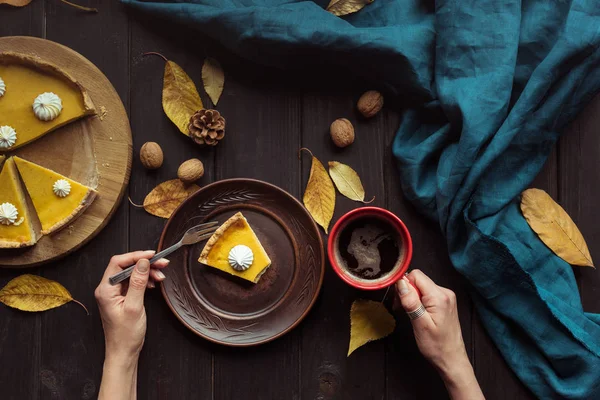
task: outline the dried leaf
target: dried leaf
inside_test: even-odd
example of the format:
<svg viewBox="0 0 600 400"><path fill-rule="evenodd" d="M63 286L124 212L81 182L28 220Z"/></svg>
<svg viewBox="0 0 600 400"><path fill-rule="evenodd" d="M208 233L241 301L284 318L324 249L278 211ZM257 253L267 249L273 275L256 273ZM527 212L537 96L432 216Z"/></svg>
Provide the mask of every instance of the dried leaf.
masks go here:
<svg viewBox="0 0 600 400"><path fill-rule="evenodd" d="M307 185L303 198L304 205L317 223L323 227L326 233L328 233L328 226L333 216L335 205L335 189L329 176L322 163L306 148L302 148L300 151L304 150L308 151L312 158L312 164Z"/></svg>
<svg viewBox="0 0 600 400"><path fill-rule="evenodd" d="M329 173L339 192L350 199L355 201L359 201L365 203L371 203L375 198L374 196L370 201L366 202L364 201L365 195L365 191L362 185L359 175L350 166L335 161L331 161L328 163L329 167Z"/></svg>
<svg viewBox="0 0 600 400"><path fill-rule="evenodd" d="M161 183L148 194L144 200L143 207L149 213L156 216L168 219L178 206L187 198L200 189L200 187L194 184L187 186L179 179L175 179Z"/></svg>
<svg viewBox="0 0 600 400"><path fill-rule="evenodd" d="M5 287L0 290L0 301L8 306L24 311L34 312L37 311L43 311L58 307L72 301L80 305L89 313L83 304L73 299L69 291L57 282L35 275L26 274L18 277L10 281Z"/></svg>
<svg viewBox="0 0 600 400"><path fill-rule="evenodd" d="M174 62L168 60L159 53L150 52L143 55L158 55L166 62L165 66L163 84L162 103L164 112L169 118L179 129L184 134L189 136L188 126L192 115L197 111L203 109L203 105L196 87L194 83L182 68Z"/></svg>
<svg viewBox="0 0 600 400"><path fill-rule="evenodd" d="M222 68L219 62L213 58L207 57L204 62L202 70L202 74L203 84L206 92L209 96L215 106L216 106L223 91L225 78Z"/></svg>
<svg viewBox="0 0 600 400"><path fill-rule="evenodd" d="M369 342L386 337L394 331L396 323L394 317L390 314L382 303L369 300L360 299L353 302L351 309L351 329L348 356L358 348Z"/></svg>
<svg viewBox="0 0 600 400"><path fill-rule="evenodd" d="M580 266L589 266L594 267L591 256L585 241L581 233L575 224L563 208L555 202L545 191L538 189L527 189L522 193L521 208L523 215L532 229L549 248L558 256L570 264Z"/></svg>
<svg viewBox="0 0 600 400"><path fill-rule="evenodd" d="M371 3L375 0L332 0L329 4L326 9L329 12L337 16L342 16L356 12L362 9L366 5Z"/></svg>
<svg viewBox="0 0 600 400"><path fill-rule="evenodd" d="M5 4L16 7L22 7L28 5L33 0L0 0L0 4Z"/></svg>

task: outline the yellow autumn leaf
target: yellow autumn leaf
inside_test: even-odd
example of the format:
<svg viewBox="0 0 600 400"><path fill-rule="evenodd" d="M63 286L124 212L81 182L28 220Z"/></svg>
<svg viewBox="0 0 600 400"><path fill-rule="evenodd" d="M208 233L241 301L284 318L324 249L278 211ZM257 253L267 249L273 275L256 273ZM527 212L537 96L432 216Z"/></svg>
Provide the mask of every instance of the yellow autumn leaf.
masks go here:
<svg viewBox="0 0 600 400"><path fill-rule="evenodd" d="M82 306L89 315L89 313L84 305L73 298L69 291L57 282L35 275L26 274L18 277L10 281L5 287L0 290L0 301L6 305L20 310L32 312L43 311L58 307L72 301Z"/></svg>
<svg viewBox="0 0 600 400"><path fill-rule="evenodd" d="M156 55L162 58L166 62L164 71L162 101L163 110L168 117L178 128L182 133L189 136L189 125L191 116L197 111L204 108L195 84L183 69L176 63L167 59L159 53L149 52L143 55Z"/></svg>
<svg viewBox="0 0 600 400"><path fill-rule="evenodd" d="M362 9L366 5L371 3L375 0L331 0L331 1L325 10L337 16L342 16L356 12Z"/></svg>
<svg viewBox="0 0 600 400"><path fill-rule="evenodd" d="M202 70L202 74L203 84L206 92L209 96L215 106L216 106L223 91L225 78L222 68L219 62L213 58L207 57L204 62Z"/></svg>
<svg viewBox="0 0 600 400"><path fill-rule="evenodd" d="M5 4L16 7L22 7L28 5L33 0L0 0L0 4Z"/></svg>
<svg viewBox="0 0 600 400"><path fill-rule="evenodd" d="M375 198L374 196L370 201L366 202L364 200L365 196L365 192L360 178L356 171L347 165L335 161L331 161L328 163L329 167L329 173L339 192L343 195L354 201L359 201L365 203L371 203Z"/></svg>
<svg viewBox="0 0 600 400"><path fill-rule="evenodd" d="M328 233L328 226L333 216L335 205L335 189L333 183L323 165L308 149L303 148L299 151L305 150L311 155L312 163L308 183L303 198L303 203L316 222L323 227L326 233Z"/></svg>
<svg viewBox="0 0 600 400"><path fill-rule="evenodd" d="M358 348L369 342L386 337L394 331L396 324L394 317L388 312L383 303L369 300L359 299L353 302L351 309L351 325L349 349L347 355L349 356Z"/></svg>
<svg viewBox="0 0 600 400"><path fill-rule="evenodd" d="M566 211L551 198L545 191L538 189L526 189L521 196L521 210L530 227L551 250L558 256L570 264L580 266L589 266L594 267L590 253L586 243L581 233Z"/></svg>
<svg viewBox="0 0 600 400"><path fill-rule="evenodd" d="M148 194L144 200L143 207L147 212L153 215L164 218L169 218L178 206L187 198L200 189L200 187L194 184L187 186L179 179L175 179L161 183Z"/></svg>

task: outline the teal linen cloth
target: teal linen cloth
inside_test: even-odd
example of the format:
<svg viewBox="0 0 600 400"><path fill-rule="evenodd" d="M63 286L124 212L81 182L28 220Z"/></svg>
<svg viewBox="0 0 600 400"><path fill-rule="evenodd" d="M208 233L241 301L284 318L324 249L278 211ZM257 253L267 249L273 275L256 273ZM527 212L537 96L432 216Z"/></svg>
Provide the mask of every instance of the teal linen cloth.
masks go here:
<svg viewBox="0 0 600 400"><path fill-rule="evenodd" d="M404 193L422 212L438 221L445 235L453 265L471 284L475 304L486 329L515 373L540 398L600 399L600 315L583 311L572 268L552 253L531 230L519 211L518 197L540 170L560 132L600 87L600 3L596 0L437 0L434 5L414 0L376 0L355 15L339 18L323 10L328 1L260 0L197 0L193 2L149 3L133 0L123 0L135 8L173 19L215 38L236 53L256 62L283 67L298 67L323 74L337 66L357 75L373 77L393 95L413 98L413 108L405 112L392 149L398 161Z"/></svg>

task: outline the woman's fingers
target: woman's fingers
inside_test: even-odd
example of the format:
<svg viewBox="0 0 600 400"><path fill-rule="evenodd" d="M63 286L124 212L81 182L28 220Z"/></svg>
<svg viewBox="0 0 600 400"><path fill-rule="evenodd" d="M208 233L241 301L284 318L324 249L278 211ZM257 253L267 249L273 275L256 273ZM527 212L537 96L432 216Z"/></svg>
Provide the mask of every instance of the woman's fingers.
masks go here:
<svg viewBox="0 0 600 400"><path fill-rule="evenodd" d="M405 312L408 313L414 312L423 306L416 290L412 286L405 276L396 283L396 288L401 305ZM411 321L415 329L419 329L433 323L431 317L427 311L423 315Z"/></svg>
<svg viewBox="0 0 600 400"><path fill-rule="evenodd" d="M148 259L140 259L136 264L136 265L129 280L129 284L126 296L125 297L125 307L133 312L139 312L143 309L144 303L144 294L149 281L150 269L150 265Z"/></svg>
<svg viewBox="0 0 600 400"><path fill-rule="evenodd" d="M156 269L156 268L160 269L164 268L168 266L170 262L170 260L163 258L161 258L152 264L152 268Z"/></svg>
<svg viewBox="0 0 600 400"><path fill-rule="evenodd" d="M163 272L159 270L155 269L152 269L150 272L150 278L155 282L162 282L166 278Z"/></svg>
<svg viewBox="0 0 600 400"><path fill-rule="evenodd" d="M430 278L421 271L416 268L407 275L408 278L415 286L421 293L422 296L429 296L441 293L440 292L440 287L433 282Z"/></svg>
<svg viewBox="0 0 600 400"><path fill-rule="evenodd" d="M139 260L143 258L150 259L156 252L152 250L148 250L146 251L139 251L118 255L113 256L110 260L103 277L102 283L108 282L108 277L109 277L121 271L122 269L134 264Z"/></svg>

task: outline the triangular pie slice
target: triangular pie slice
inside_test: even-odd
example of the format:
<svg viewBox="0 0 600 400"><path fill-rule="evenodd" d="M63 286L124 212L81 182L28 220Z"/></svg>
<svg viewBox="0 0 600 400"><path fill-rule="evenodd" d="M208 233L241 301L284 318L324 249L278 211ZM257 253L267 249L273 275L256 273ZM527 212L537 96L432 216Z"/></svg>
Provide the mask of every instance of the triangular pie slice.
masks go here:
<svg viewBox="0 0 600 400"><path fill-rule="evenodd" d="M208 241L200 255L199 262L212 267L255 283L259 281L260 278L271 264L271 260L254 232L241 212L238 212L221 225ZM231 266L229 262L229 255L231 250L238 245L244 245L250 248L253 254L253 260L249 268L243 271L238 271Z"/></svg>
<svg viewBox="0 0 600 400"><path fill-rule="evenodd" d="M43 136L47 133L87 115L95 113L94 105L86 91L76 80L56 66L31 56L10 52L2 52L0 56L0 77L3 81L5 86L5 93L0 98L0 126L10 126L16 131L16 142L8 148L0 148L0 153L13 150ZM39 94L50 92L59 96L62 102L62 110L58 117L50 121L43 121L37 118L33 111L33 103Z"/></svg>
<svg viewBox="0 0 600 400"><path fill-rule="evenodd" d="M42 234L49 234L63 227L79 216L93 201L97 194L95 190L82 184L72 180L58 173L18 157L13 157L24 184L35 208L42 227ZM60 180L66 180L70 186L70 192L64 198L54 193L54 184Z"/></svg>
<svg viewBox="0 0 600 400"><path fill-rule="evenodd" d="M26 198L21 185L16 167L12 159L8 159L5 164L0 173L0 206L7 203L15 207L18 214L13 223L0 223L0 248L16 248L30 246L37 242L38 236L35 230L28 208Z"/></svg>

